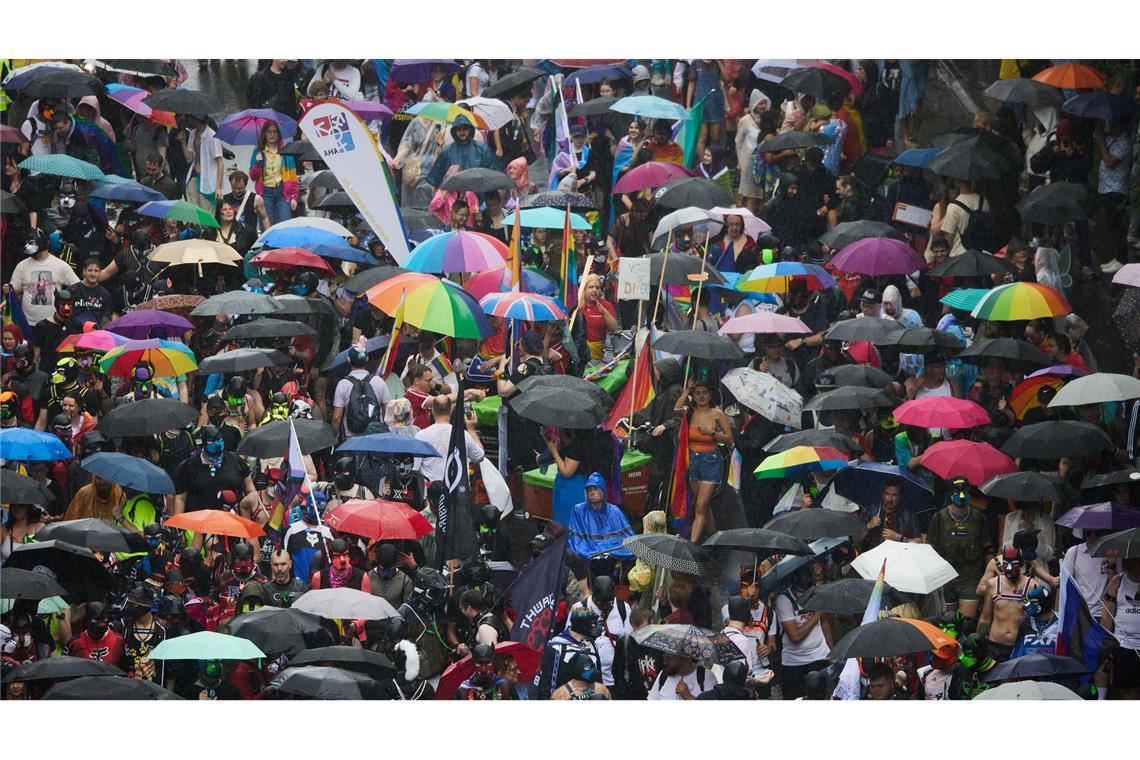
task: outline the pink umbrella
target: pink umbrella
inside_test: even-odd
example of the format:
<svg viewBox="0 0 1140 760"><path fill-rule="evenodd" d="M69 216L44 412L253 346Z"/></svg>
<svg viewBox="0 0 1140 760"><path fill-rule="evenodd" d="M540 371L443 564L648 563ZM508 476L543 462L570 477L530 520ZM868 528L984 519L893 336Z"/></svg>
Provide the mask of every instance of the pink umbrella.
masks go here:
<svg viewBox="0 0 1140 760"><path fill-rule="evenodd" d="M112 83L106 86L109 97L133 112L158 124L176 129L177 125L174 114L166 111L159 111L153 109L141 101L150 94L144 89L126 85Z"/></svg>
<svg viewBox="0 0 1140 760"><path fill-rule="evenodd" d="M87 329L86 325L95 325L88 321L85 326L85 331L67 336L60 344L57 351L63 353L79 350L87 350L101 352L106 352L113 348L126 342L128 338L106 330L93 329Z"/></svg>
<svg viewBox="0 0 1140 760"><path fill-rule="evenodd" d="M908 275L914 272L929 267L924 257L904 242L892 238L875 237L858 240L842 248L831 260L830 265L836 270L846 273L860 273L872 276L893 275Z"/></svg>
<svg viewBox="0 0 1140 760"><path fill-rule="evenodd" d="M1135 287L1140 287L1140 263L1132 263L1124 266L1116 272L1112 280L1113 284L1118 284Z"/></svg>
<svg viewBox="0 0 1140 760"><path fill-rule="evenodd" d="M862 84L853 73L833 64L822 62L807 64L811 67L822 69L842 78L849 83L852 89L851 95L853 99L857 97L862 93Z"/></svg>
<svg viewBox="0 0 1140 760"><path fill-rule="evenodd" d="M252 266L262 269L276 269L287 270L297 268L306 268L320 272L322 276L335 277L336 273L326 261L315 253L299 247L288 247L262 251L251 258L249 262Z"/></svg>
<svg viewBox="0 0 1140 760"><path fill-rule="evenodd" d="M6 125L0 125L0 143L10 144L18 144L28 142L27 138L17 128Z"/></svg>
<svg viewBox="0 0 1140 760"><path fill-rule="evenodd" d="M921 465L940 477L947 480L957 477L963 477L972 485L979 486L995 476L1017 472L1019 467L1011 458L988 444L965 440L940 441L929 447L922 456Z"/></svg>
<svg viewBox="0 0 1140 760"><path fill-rule="evenodd" d="M747 235L755 239L760 235L771 231L771 227L761 219L753 214L749 209L740 207L715 207L709 210L709 215L715 215L723 221L726 216L731 215L741 216L744 222L746 236Z"/></svg>
<svg viewBox="0 0 1140 760"><path fill-rule="evenodd" d="M986 410L974 401L952 397L942 397L929 396L905 402L896 409L893 416L898 423L919 427L957 429L971 428L990 424L991 420Z"/></svg>
<svg viewBox="0 0 1140 760"><path fill-rule="evenodd" d="M722 335L751 333L808 334L814 331L799 319L794 317L767 312L756 312L745 316L731 318L719 329L718 334Z"/></svg>
<svg viewBox="0 0 1140 760"><path fill-rule="evenodd" d="M629 193L634 193L643 189L659 187L673 180L689 177L696 176L693 172L675 163L651 161L630 170L617 182L612 191L614 194Z"/></svg>

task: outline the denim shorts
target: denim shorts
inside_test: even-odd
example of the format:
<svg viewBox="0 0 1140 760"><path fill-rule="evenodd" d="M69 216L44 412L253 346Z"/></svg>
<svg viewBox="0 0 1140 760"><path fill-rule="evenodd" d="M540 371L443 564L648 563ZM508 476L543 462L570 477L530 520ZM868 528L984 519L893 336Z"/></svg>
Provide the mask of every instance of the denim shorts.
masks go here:
<svg viewBox="0 0 1140 760"><path fill-rule="evenodd" d="M690 452L688 475L689 479L702 482L715 483L721 482L723 478L723 460L719 451L715 449L707 452Z"/></svg>

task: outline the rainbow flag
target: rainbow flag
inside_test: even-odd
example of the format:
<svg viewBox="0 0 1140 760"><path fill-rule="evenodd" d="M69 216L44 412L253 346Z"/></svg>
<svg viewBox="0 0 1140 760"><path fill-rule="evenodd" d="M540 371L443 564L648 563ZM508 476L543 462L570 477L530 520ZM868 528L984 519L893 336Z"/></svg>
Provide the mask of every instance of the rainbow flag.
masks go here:
<svg viewBox="0 0 1140 760"><path fill-rule="evenodd" d="M654 353L648 340L637 357L629 377L603 426L612 432L616 430L619 422L630 416L631 411L636 412L645 408L653 400L655 393L653 385L652 364Z"/></svg>
<svg viewBox="0 0 1140 760"><path fill-rule="evenodd" d="M16 294L9 283L6 290L2 319L3 325L14 324L21 330L25 340L30 342L32 338L32 329L24 315L20 301L21 296Z"/></svg>
<svg viewBox="0 0 1140 760"><path fill-rule="evenodd" d="M441 354L431 360L428 366L437 372L441 377L445 378L454 372L453 366L450 360L445 356Z"/></svg>
<svg viewBox="0 0 1140 760"><path fill-rule="evenodd" d="M675 131L674 137L677 143L682 147L684 158L684 166L690 170L698 162L700 157L695 154L703 118L704 108L708 93L691 107L686 118L678 123L679 127Z"/></svg>
<svg viewBox="0 0 1140 760"><path fill-rule="evenodd" d="M281 473L275 488L273 505L268 527L276 531L282 527L287 509L297 498L307 477L304 459L292 419L290 419L290 434L280 467Z"/></svg>
<svg viewBox="0 0 1140 760"><path fill-rule="evenodd" d="M840 675L839 683L834 693L835 698L846 700L856 700L860 699L862 688L858 658L848 658ZM882 565L860 625L865 625L879 619L884 589L886 559Z"/></svg>
<svg viewBox="0 0 1140 760"><path fill-rule="evenodd" d="M404 322L406 294L402 294L401 299L394 315L394 323L389 344L388 344L380 370L380 374L386 379L393 372L398 353L398 347Z"/></svg>
<svg viewBox="0 0 1140 760"><path fill-rule="evenodd" d="M561 301L569 307L571 303L576 303L576 287L578 283L577 277L576 254L574 246L574 237L571 225L571 216L570 206L567 205L563 229L560 276L561 282Z"/></svg>
<svg viewBox="0 0 1140 760"><path fill-rule="evenodd" d="M687 521L689 516L688 476L689 458L689 421L688 410L681 417L675 462L669 493L669 506L672 517L675 522Z"/></svg>

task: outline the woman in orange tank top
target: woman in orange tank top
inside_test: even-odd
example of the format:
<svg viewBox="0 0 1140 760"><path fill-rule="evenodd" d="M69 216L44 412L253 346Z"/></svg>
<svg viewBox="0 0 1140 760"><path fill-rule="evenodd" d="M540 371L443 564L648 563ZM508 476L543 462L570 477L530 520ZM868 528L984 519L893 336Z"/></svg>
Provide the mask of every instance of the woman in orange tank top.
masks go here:
<svg viewBox="0 0 1140 760"><path fill-rule="evenodd" d="M689 462L688 479L694 482L695 498L693 523L689 539L696 543L705 535L716 531L715 520L709 505L715 489L723 480L723 460L717 444L730 444L733 439L731 423L723 411L711 403L712 397L710 387L704 382L690 380L686 393L679 397L676 410L687 409L689 416Z"/></svg>

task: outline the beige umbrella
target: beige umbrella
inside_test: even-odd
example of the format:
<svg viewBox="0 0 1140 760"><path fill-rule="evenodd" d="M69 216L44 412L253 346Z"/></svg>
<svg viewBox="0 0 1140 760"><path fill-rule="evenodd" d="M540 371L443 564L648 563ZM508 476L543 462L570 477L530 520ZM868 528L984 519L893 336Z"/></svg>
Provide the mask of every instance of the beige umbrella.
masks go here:
<svg viewBox="0 0 1140 760"><path fill-rule="evenodd" d="M172 265L200 264L221 264L233 266L242 261L242 256L234 248L221 242L198 239L190 239L159 245L150 257L150 261Z"/></svg>

